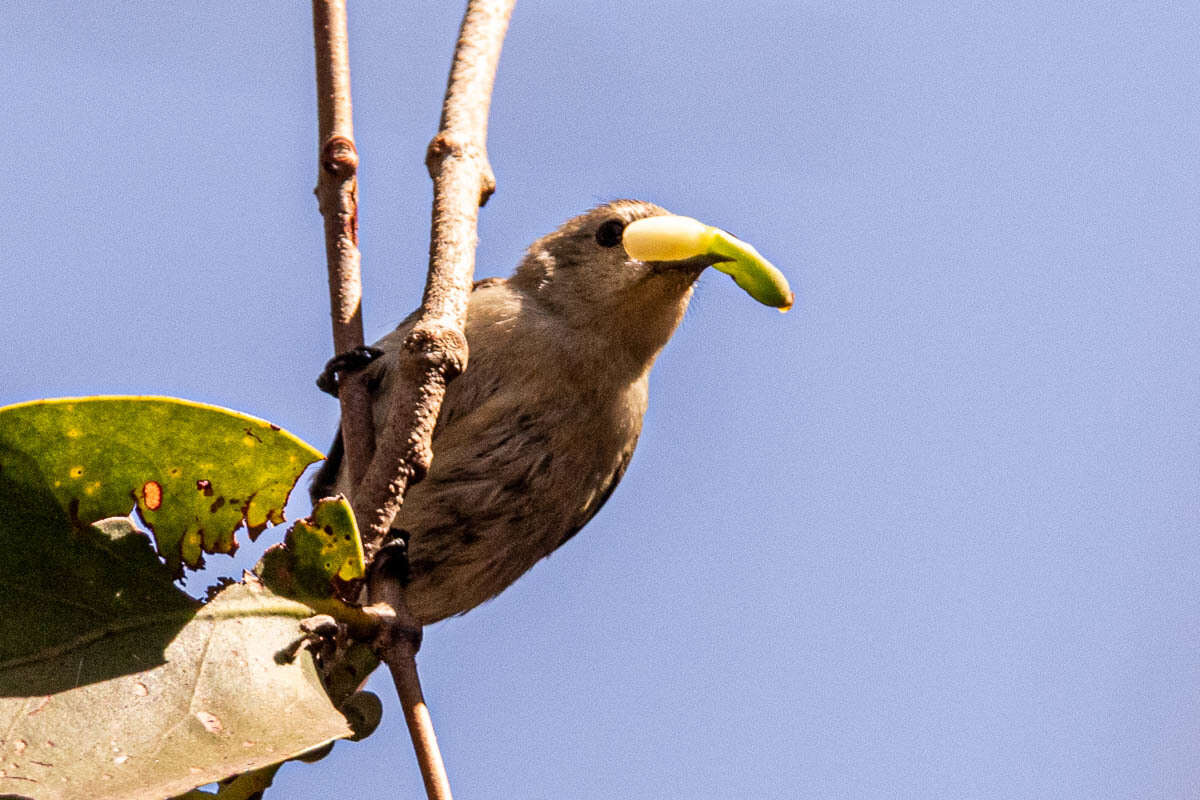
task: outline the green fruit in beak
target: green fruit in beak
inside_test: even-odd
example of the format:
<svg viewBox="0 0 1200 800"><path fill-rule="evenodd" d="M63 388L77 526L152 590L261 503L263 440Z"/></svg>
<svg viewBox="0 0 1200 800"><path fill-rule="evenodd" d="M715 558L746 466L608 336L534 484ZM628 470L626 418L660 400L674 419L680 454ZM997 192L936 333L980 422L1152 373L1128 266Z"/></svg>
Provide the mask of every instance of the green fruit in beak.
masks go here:
<svg viewBox="0 0 1200 800"><path fill-rule="evenodd" d="M757 301L785 312L793 305L794 296L785 277L751 245L719 228L709 226L689 217L666 215L637 219L624 228L622 243L628 255L641 261L663 262L680 261L701 257L715 258L712 267L730 275L738 285Z"/></svg>

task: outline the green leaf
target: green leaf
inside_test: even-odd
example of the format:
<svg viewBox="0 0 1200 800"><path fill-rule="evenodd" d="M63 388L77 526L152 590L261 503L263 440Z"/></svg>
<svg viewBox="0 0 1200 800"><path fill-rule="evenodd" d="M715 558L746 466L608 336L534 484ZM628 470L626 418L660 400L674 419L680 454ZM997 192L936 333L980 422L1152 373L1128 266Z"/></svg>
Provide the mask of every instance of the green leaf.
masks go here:
<svg viewBox="0 0 1200 800"><path fill-rule="evenodd" d="M298 580L313 593L328 593L334 580L347 581L360 579L365 575L364 554L359 533L352 509L346 500L341 496L318 501L311 516L294 523L287 536L288 547L294 554L296 563L294 568Z"/></svg>
<svg viewBox="0 0 1200 800"><path fill-rule="evenodd" d="M301 633L298 622L312 614L310 607L278 596L251 578L246 583L229 586L190 618L170 641L159 664L150 669L53 693L0 698L0 764L0 793L50 800L58 798L164 798L234 774L259 769L352 734L343 717L332 707L307 649L296 649ZM0 665L5 688L37 683L44 672L85 672L92 658L119 657L123 649L141 650L143 636L157 641L156 620L146 619L143 628L133 621L101 640L13 665Z"/></svg>
<svg viewBox="0 0 1200 800"><path fill-rule="evenodd" d="M81 531L72 531L65 516L52 517L57 505L14 506L12 485L0 471L0 536L12 530L14 515L21 521L20 536L5 537L0 569L0 696L26 696L52 694L149 668L163 662L165 649L202 605L174 585L170 573L156 556L149 539L126 518L107 519Z"/></svg>
<svg viewBox="0 0 1200 800"><path fill-rule="evenodd" d="M145 397L92 397L38 401L0 408L0 470L15 483L27 485L31 498L51 495L76 528L102 518L127 514L133 504L154 533L158 550L176 575L181 574L183 564L194 567L202 565L203 553L232 553L237 547L233 532L245 522L253 539L267 524L283 522L282 509L299 474L322 455L298 439L268 422L224 409L171 398ZM0 532L0 547L13 537Z"/></svg>
<svg viewBox="0 0 1200 800"><path fill-rule="evenodd" d="M254 528L276 519L299 472L317 452L265 422L213 408L156 398L100 398L36 403L0 409L0 732L0 796L51 798L163 798L236 773L254 772L353 733L318 676L299 621L315 614L313 606L277 595L253 576L222 590L209 604L201 604L176 588L172 579L184 558L198 564L200 553L186 550L191 540L211 552L233 549L232 531L245 520ZM136 502L141 515L155 526L158 548L172 562L170 568L157 558L152 541L125 515Z"/></svg>
<svg viewBox="0 0 1200 800"><path fill-rule="evenodd" d="M253 570L272 591L306 604L319 613L328 615L347 626L352 635L360 639L370 639L379 623L377 619L343 600L357 595L366 570L361 540L352 510L344 497L319 500L311 515L294 523L287 533L284 543L267 549ZM335 699L339 696L330 689Z"/></svg>

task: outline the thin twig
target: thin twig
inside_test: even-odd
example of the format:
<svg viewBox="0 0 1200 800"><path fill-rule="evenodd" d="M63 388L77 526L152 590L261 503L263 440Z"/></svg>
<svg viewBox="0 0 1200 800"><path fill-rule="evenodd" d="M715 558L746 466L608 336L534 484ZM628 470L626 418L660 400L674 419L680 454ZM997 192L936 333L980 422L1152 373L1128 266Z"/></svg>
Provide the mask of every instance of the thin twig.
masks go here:
<svg viewBox="0 0 1200 800"><path fill-rule="evenodd" d="M401 701L408 729L425 787L428 800L452 800L451 791L428 708L425 703L414 656L420 645L421 629L412 618L405 601L402 585L389 563L390 553L385 550L376 559L368 582L369 598L373 604L398 610L402 618L382 630L376 641L376 648L381 658L388 666Z"/></svg>
<svg viewBox="0 0 1200 800"><path fill-rule="evenodd" d="M313 16L320 147L317 195L324 220L334 351L335 355L349 351L364 344L361 305L360 255L358 248L357 184L358 157L354 142L345 0L313 0ZM346 462L352 479L357 481L370 462L374 440L373 421L365 382L348 373L339 384L342 432Z"/></svg>
<svg viewBox="0 0 1200 800"><path fill-rule="evenodd" d="M421 690L415 659L411 658L401 658L388 663L396 688L401 700L407 724L423 778L428 800L452 800L448 779L434 732L433 724Z"/></svg>
<svg viewBox="0 0 1200 800"><path fill-rule="evenodd" d="M357 246L357 155L353 137L345 0L313 0L314 35L319 118L320 162L317 194L324 219L335 355L362 345L360 256ZM374 591L392 612L389 625L385 625L381 655L388 663L394 678L429 800L451 800L449 786L429 715L422 696L414 658L420 634L404 636L413 626L399 580L373 581ZM345 456L353 480L357 482L369 464L374 447L373 422L366 383L351 373L338 382Z"/></svg>
<svg viewBox="0 0 1200 800"><path fill-rule="evenodd" d="M466 367L467 353L464 325L473 273L478 209L496 188L486 154L487 117L499 54L515 0L470 0L461 26L438 133L430 143L426 160L434 185L429 272L420 315L405 343L401 385L388 412L388 432L377 445L365 383L351 374L339 384L343 439L354 487L353 507L373 562L409 485L422 479L430 465L432 433L448 383ZM361 293L357 239L356 151L353 142L344 0L313 0L322 167L317 191L325 221L335 352L344 353L362 344ZM392 672L430 800L451 800L450 789L416 671L415 654L419 646L420 628L407 607L400 578L386 566L387 554L381 554L383 563L372 564L367 588L370 601L393 609L396 616L377 641L378 652Z"/></svg>
<svg viewBox="0 0 1200 800"><path fill-rule="evenodd" d="M478 210L495 188L495 180L486 156L487 120L493 83L503 40L515 0L470 0L463 18L444 103L439 132L430 143L426 161L434 186L429 272L419 318L406 339L401 369L406 390L395 392L388 415L388 435L377 442L375 454L352 500L369 552L374 552L382 543L409 485L423 479L432 458L431 439L447 383L466 367L468 353L464 326L474 267Z"/></svg>

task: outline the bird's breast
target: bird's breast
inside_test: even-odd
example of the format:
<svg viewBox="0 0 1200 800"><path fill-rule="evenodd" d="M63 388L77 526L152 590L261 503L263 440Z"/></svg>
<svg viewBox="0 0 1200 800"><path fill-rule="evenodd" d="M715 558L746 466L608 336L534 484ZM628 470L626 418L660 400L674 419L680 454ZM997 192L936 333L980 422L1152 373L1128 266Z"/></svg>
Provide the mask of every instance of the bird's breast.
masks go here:
<svg viewBox="0 0 1200 800"><path fill-rule="evenodd" d="M645 381L614 387L587 387L563 378L541 381L530 377L514 382L481 369L472 377L470 368L451 387L434 439L434 457L428 477L411 489L392 526L407 533L412 578L407 599L420 620L428 622L466 611L496 595L577 531L605 501L620 478L635 446L645 408Z"/></svg>

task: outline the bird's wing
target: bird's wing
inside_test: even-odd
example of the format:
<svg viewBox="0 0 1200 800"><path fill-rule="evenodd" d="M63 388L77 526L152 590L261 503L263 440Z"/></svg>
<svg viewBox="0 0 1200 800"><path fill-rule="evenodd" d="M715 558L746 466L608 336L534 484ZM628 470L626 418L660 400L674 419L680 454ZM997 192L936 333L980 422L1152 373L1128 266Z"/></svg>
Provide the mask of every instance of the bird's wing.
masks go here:
<svg viewBox="0 0 1200 800"><path fill-rule="evenodd" d="M374 344L384 354L364 368L368 389L372 397L376 436L386 428L388 405L379 401L382 396L386 396L396 373L395 366L404 342L422 312L418 308L405 317L394 329ZM336 493L339 487L339 475L344 457L344 446L340 428L325 460L311 482L310 493L313 501ZM465 382L455 381L450 384L439 420L468 413L482 400L476 394L459 392ZM472 292L504 284L504 279L493 277L473 282ZM435 441L440 430L435 429Z"/></svg>

